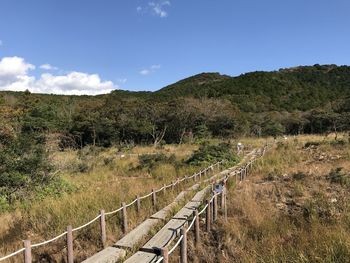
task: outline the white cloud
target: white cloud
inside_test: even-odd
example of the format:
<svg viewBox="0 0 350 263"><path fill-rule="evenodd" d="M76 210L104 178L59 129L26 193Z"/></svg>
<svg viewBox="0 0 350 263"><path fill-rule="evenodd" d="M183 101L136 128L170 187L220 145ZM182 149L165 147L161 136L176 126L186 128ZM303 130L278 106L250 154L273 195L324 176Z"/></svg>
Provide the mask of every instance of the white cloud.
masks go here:
<svg viewBox="0 0 350 263"><path fill-rule="evenodd" d="M145 76L155 72L162 67L160 66L162 65L157 64L156 65L152 65L148 68L144 69L139 72L140 74Z"/></svg>
<svg viewBox="0 0 350 263"><path fill-rule="evenodd" d="M156 70L161 68L161 65L157 64L159 65L152 65L151 68L152 70Z"/></svg>
<svg viewBox="0 0 350 263"><path fill-rule="evenodd" d="M16 82L25 82L29 79L27 78L27 74L29 70L34 70L35 66L26 62L25 62L23 58L18 57L14 56L16 57L5 57L0 60L0 87L6 86L12 84Z"/></svg>
<svg viewBox="0 0 350 263"><path fill-rule="evenodd" d="M117 79L116 82L123 84L124 84L128 81L127 80L126 78L119 78L121 79Z"/></svg>
<svg viewBox="0 0 350 263"><path fill-rule="evenodd" d="M170 1L166 0L155 0L147 3L149 4L145 6L138 6L136 9L138 13L149 13L155 15L159 17L164 18L168 16L168 13L166 9L168 7L171 5Z"/></svg>
<svg viewBox="0 0 350 263"><path fill-rule="evenodd" d="M26 62L23 58L17 57L5 57L0 60L0 90L7 90L20 91L29 90L35 93L49 93L71 95L94 95L108 93L119 87L111 81L102 81L98 74L90 74L76 71L61 75L55 75L48 73L42 74L38 80L35 77L28 74L29 70L35 69L35 66Z"/></svg>
<svg viewBox="0 0 350 263"><path fill-rule="evenodd" d="M149 75L151 73L150 70L146 69L142 70L139 72L141 75Z"/></svg>
<svg viewBox="0 0 350 263"><path fill-rule="evenodd" d="M41 69L46 70L58 70L58 68L53 66L49 64L44 64L40 66Z"/></svg>

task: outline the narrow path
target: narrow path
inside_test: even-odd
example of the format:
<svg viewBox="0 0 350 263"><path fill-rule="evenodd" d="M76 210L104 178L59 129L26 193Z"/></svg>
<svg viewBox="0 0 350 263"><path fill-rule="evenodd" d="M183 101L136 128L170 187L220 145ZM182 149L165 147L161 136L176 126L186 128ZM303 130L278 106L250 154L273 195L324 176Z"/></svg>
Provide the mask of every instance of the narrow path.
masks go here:
<svg viewBox="0 0 350 263"><path fill-rule="evenodd" d="M200 183L197 183L186 190L181 192L174 200L172 203L157 212L140 224L112 246L106 248L82 262L85 263L101 263L118 262L126 256L127 252L135 248L150 231L163 222L164 222L174 208L179 205L191 191L197 191L200 187ZM124 262L130 263L149 262L155 262L159 254L160 248L164 247L169 244L179 235L180 229L188 220L196 209L197 210L202 203L207 194L211 189L210 184L203 189L197 192L189 202L168 221L158 233L157 233L145 244L133 255ZM248 158L254 156L257 150L253 150L244 157L240 164L236 166L218 173L209 178L202 181L202 183L211 183L221 179L228 175L240 165L245 162Z"/></svg>

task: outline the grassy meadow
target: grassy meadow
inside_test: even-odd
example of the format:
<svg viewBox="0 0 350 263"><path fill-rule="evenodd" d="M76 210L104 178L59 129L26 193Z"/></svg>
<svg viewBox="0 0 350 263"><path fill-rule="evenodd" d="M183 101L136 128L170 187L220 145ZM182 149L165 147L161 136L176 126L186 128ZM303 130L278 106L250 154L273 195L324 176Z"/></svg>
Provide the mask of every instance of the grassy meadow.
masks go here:
<svg viewBox="0 0 350 263"><path fill-rule="evenodd" d="M306 136L290 137L286 140L281 140L257 163L250 177L245 181L237 185L230 184L228 203L228 221L219 220L210 235L204 234L202 245L196 250L191 250L189 262L326 262L350 262L350 208L349 201L350 179L350 145L348 141L348 137L344 135L336 141L330 136ZM176 263L177 258L173 258Z"/></svg>
<svg viewBox="0 0 350 263"><path fill-rule="evenodd" d="M120 207L121 202L130 202L138 195L142 196L160 187L186 175L191 175L207 165L192 165L185 162L199 146L195 144L183 144L181 145L166 145L156 148L149 146L137 146L130 149L123 149L122 153L115 147L103 148L86 147L80 150L68 150L62 151L50 150L50 161L55 168L56 172L63 180L63 185L67 188L63 193L54 191L47 194L51 189L40 190L34 199L26 200L17 203L7 211L0 214L0 255L6 255L24 246L21 240L30 239L34 244L49 239L65 231L67 225L79 226L96 217L101 208L108 212ZM98 220L89 227L74 234L75 257L81 260L101 249L99 234L99 225ZM159 192L157 200L157 207L153 209L150 198L141 201L141 211L138 215L135 209L131 209L128 215L130 229L132 229L155 211L167 205L176 196L178 192L195 183L189 182L178 187L173 191L168 191L166 196ZM43 262L60 262L65 260L65 237L48 245L32 249L36 260ZM106 216L107 224L107 243L112 244L122 236L120 215ZM7 262L17 262L23 255L18 255ZM218 144L220 140L213 140L211 144Z"/></svg>

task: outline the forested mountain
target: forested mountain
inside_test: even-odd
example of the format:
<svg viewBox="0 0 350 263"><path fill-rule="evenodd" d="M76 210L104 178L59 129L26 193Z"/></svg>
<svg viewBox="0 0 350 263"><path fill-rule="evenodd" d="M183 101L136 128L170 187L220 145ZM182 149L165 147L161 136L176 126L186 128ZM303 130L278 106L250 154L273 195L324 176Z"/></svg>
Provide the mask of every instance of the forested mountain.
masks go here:
<svg viewBox="0 0 350 263"><path fill-rule="evenodd" d="M185 140L195 140L211 136L218 137L228 137L240 135L251 135L260 136L281 134L318 133L349 129L350 93L350 66L315 65L291 68L270 72L253 72L234 77L212 73L202 73L180 81L155 92L133 92L118 90L106 95L92 96L69 96L34 94L27 92L0 92L0 142L5 143L23 133L31 133L49 135L55 134L59 139L61 147L79 147L89 144L104 146L123 143L151 143L158 144L163 141L170 143L180 143Z"/></svg>

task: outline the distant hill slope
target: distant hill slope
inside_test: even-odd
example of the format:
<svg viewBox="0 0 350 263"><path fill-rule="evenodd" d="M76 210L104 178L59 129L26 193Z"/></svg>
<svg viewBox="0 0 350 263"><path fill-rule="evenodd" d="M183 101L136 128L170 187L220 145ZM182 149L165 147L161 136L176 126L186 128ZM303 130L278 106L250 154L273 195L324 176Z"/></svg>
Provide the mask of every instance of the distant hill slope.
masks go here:
<svg viewBox="0 0 350 263"><path fill-rule="evenodd" d="M236 106L243 112L294 111L306 111L328 105L329 103L342 101L350 96L350 66L322 65L315 65L313 66L301 66L292 68L282 69L278 71L266 72L260 71L243 74L237 77L233 77L216 73L203 73L192 76L177 82L154 92L136 92L121 90L114 91L110 94L100 95L94 97L90 96L70 96L39 94L35 94L36 98L48 101L58 101L63 100L68 97L72 100L78 101L87 100L99 100L103 99L114 100L132 99L154 101L168 101L183 97L206 98L222 98L229 101ZM0 91L0 94L7 94L18 98L22 96L23 92L18 92Z"/></svg>
<svg viewBox="0 0 350 263"><path fill-rule="evenodd" d="M177 143L195 138L224 137L255 135L266 135L310 133L324 133L332 131L350 130L350 66L314 65L297 67L268 72L253 72L234 77L212 73L202 73L179 81L155 92L136 92L117 90L109 94L94 96L70 96L39 94L32 94L28 92L0 92L0 144L16 137L18 132L32 132L44 134L59 134L63 136L61 142L62 146L75 144L81 146L91 144L105 146L127 142L146 143L158 143L162 141L169 143Z"/></svg>
<svg viewBox="0 0 350 263"><path fill-rule="evenodd" d="M236 77L231 77L217 73L204 73L193 76L170 85L154 93L154 95L162 97L171 98L184 96L225 98L238 105L241 110L247 112L276 111L284 110L289 111L299 110L304 111L319 107L346 97L350 95L350 66L322 65L315 65L313 66L304 66L279 70L271 72L255 72L249 73Z"/></svg>

